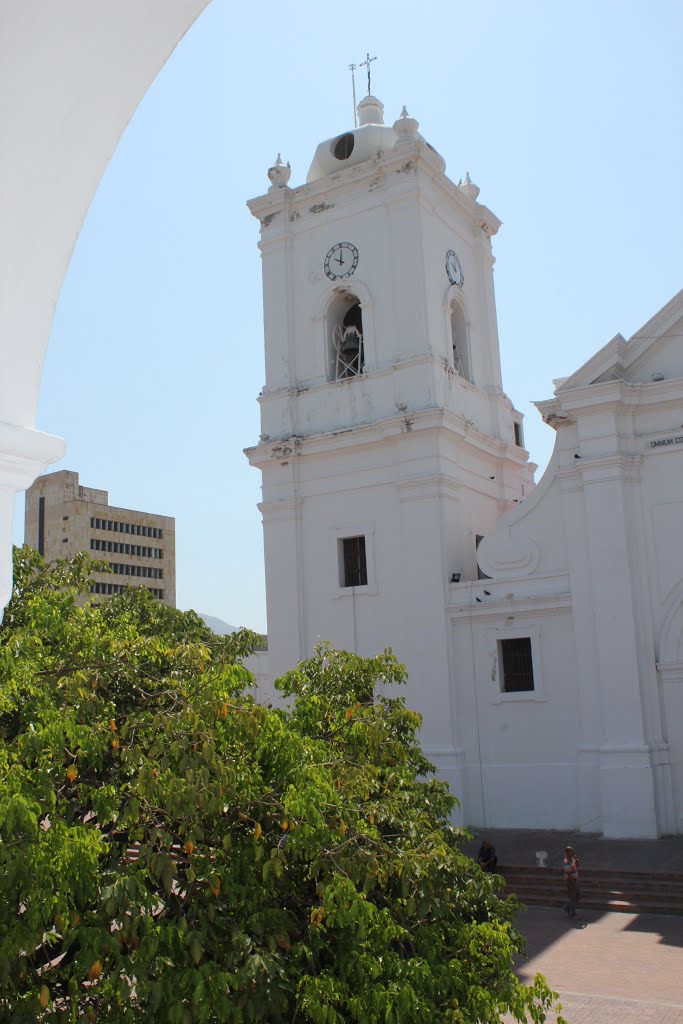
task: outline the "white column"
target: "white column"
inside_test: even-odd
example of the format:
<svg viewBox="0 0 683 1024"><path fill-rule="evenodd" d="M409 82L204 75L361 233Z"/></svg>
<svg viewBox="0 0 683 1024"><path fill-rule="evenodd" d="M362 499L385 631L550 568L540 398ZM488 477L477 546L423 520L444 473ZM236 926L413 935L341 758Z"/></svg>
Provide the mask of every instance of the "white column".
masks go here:
<svg viewBox="0 0 683 1024"><path fill-rule="evenodd" d="M604 836L616 838L656 837L658 833L655 805L654 779L644 711L639 664L638 638L640 627L634 592L634 582L631 558L635 546L629 527L625 487L633 466L627 457L615 455L582 463L581 469L584 483L585 519L590 526L588 534L590 558L592 604L597 651L594 679L600 693L602 707L603 733L600 751L600 772ZM577 645L582 637L577 633Z"/></svg>

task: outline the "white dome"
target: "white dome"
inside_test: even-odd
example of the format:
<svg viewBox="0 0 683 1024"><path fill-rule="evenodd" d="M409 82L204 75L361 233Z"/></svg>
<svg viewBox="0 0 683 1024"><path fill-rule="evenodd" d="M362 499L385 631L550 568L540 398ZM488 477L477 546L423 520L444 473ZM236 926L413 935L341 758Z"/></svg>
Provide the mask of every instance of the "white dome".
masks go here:
<svg viewBox="0 0 683 1024"><path fill-rule="evenodd" d="M398 138L394 128L383 124L383 104L376 97L369 95L361 100L357 107L358 113L359 127L324 141L317 148L307 176L307 184L342 169L359 164L375 156L378 149L392 148Z"/></svg>

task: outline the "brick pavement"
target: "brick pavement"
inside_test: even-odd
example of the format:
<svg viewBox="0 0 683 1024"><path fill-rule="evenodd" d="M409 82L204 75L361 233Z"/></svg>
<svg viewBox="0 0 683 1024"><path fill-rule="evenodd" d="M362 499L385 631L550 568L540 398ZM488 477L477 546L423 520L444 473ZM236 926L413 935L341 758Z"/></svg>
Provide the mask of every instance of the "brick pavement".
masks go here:
<svg viewBox="0 0 683 1024"><path fill-rule="evenodd" d="M572 922L561 911L532 907L517 922L528 943L528 958L518 965L518 974L522 980L529 981L537 971L545 975L551 988L559 992L563 1008L562 1014L570 1024L683 1024L683 923L680 918L645 914L603 913L585 910Z"/></svg>

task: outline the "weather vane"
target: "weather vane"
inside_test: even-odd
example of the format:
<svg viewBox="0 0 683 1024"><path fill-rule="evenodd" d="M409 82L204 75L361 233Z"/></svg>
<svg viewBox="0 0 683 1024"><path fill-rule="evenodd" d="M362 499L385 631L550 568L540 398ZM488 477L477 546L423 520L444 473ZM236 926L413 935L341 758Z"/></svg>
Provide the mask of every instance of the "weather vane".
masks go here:
<svg viewBox="0 0 683 1024"><path fill-rule="evenodd" d="M354 117L354 127L357 127L356 99L355 84L355 75L354 73L358 66L352 63L348 67L351 72L352 78L353 111Z"/></svg>
<svg viewBox="0 0 683 1024"><path fill-rule="evenodd" d="M378 58L376 56L370 57L369 52L366 52L366 61L361 63L359 67L367 67L368 85L368 95L371 95L371 71L370 64Z"/></svg>

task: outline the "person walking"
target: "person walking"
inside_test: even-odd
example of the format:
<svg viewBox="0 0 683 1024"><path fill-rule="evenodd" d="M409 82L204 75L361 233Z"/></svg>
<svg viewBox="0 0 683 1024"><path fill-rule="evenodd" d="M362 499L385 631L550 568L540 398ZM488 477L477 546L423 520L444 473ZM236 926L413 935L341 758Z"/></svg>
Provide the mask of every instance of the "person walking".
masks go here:
<svg viewBox="0 0 683 1024"><path fill-rule="evenodd" d="M563 861L563 874L565 879L568 897L568 901L564 908L566 913L571 917L576 917L576 906L580 898L579 885L579 870L580 864L579 859L574 850L570 845L565 848L565 853Z"/></svg>

